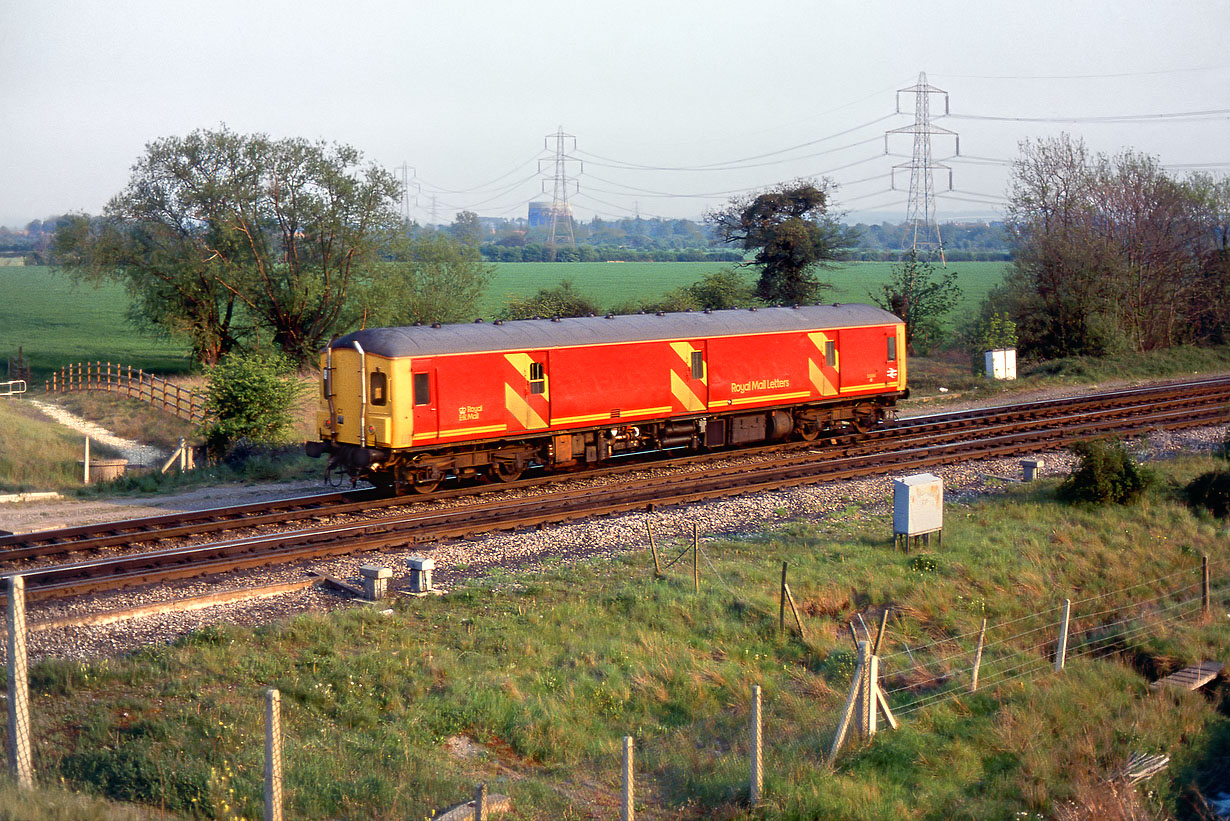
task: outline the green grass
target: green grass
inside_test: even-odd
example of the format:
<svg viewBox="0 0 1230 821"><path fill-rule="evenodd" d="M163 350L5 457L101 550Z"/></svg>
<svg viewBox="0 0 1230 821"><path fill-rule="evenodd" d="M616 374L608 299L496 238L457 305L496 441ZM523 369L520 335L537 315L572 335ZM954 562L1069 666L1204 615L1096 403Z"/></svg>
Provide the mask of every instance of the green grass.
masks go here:
<svg viewBox="0 0 1230 821"><path fill-rule="evenodd" d="M731 263L711 262L649 263L500 263L496 265L497 273L482 301L483 316L491 316L513 296L521 297L530 296L541 288L554 286L565 279L571 279L581 293L595 299L605 308L658 297L671 290L693 283L707 274L729 267ZM892 262L851 262L821 273L821 278L832 283L835 287L822 295L825 301L870 302L869 293L879 293L878 288L891 277ZM958 272L958 283L963 291L963 300L954 311L954 317L975 310L991 288L1000 283L1008 263L988 262L958 262L948 266Z"/></svg>
<svg viewBox="0 0 1230 821"><path fill-rule="evenodd" d="M34 387L40 387L50 373L66 364L84 361L118 362L160 373L182 373L189 369L185 346L138 334L124 318L129 300L121 286L109 285L97 289L86 285L76 286L66 275L46 266L0 267L0 361L16 356L20 345L32 368Z"/></svg>
<svg viewBox="0 0 1230 821"><path fill-rule="evenodd" d="M0 399L0 493L56 490L61 492L81 487L82 467L77 463L84 458L84 437L72 430L50 420L19 399ZM92 457L112 458L118 454L100 443L92 443Z"/></svg>
<svg viewBox="0 0 1230 821"><path fill-rule="evenodd" d="M1225 623L1230 546L1224 526L1189 513L1165 485L1134 508L1097 509L1061 506L1048 485L1013 489L1003 499L948 506L943 548L924 561L891 549L889 514L856 503L832 512L818 524L791 522L750 540L707 543L700 596L681 565L654 581L649 553L494 576L439 598L398 600L390 617L364 606L327 616L303 615L255 631L224 624L127 657L96 663L46 662L32 671L37 773L90 791L207 818L260 815L263 687L282 691L288 817L419 818L469 796L478 781L513 797L514 818L610 816L617 805L620 738L634 735L643 818L1014 818L1018 812L1054 814L1065 801L1087 802L1103 792L1100 781L1133 751L1167 752L1172 768L1148 784L1150 816L1176 813L1186 785L1214 786L1230 729L1226 716L1197 694L1150 696L1141 668L1163 671L1188 660L1225 657L1230 644ZM895 611L883 653L886 686L913 685L893 698L904 726L848 748L831 768L824 759L853 667L845 623L861 612L870 622L885 604ZM1207 553L1216 573L1214 619L1208 625L1139 605L1189 581ZM754 813L745 807L747 702L752 684L764 686L767 802ZM989 659L979 694L965 694L961 671L982 616L991 620L992 657L1011 664L1030 659L1038 674L997 685ZM1054 675L1044 654L1054 630L1034 612L1100 596L1076 610L1068 671ZM777 634L777 588L784 560L810 639ZM1195 458L1162 467L1169 482L1179 484L1210 466ZM1090 644L1099 626L1122 616L1132 620L1112 644ZM457 758L445 743L458 735L474 739L479 755ZM910 704L935 693L952 697L907 714ZM658 533L670 556L687 540ZM954 677L937 685L928 678L947 669ZM1040 633L1011 638L1037 623Z"/></svg>

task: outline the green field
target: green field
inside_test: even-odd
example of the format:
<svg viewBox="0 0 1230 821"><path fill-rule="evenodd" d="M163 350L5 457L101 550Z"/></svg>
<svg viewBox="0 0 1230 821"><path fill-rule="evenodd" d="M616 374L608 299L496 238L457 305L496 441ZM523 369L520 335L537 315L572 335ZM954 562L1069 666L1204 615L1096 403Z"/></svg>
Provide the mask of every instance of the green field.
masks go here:
<svg viewBox="0 0 1230 821"><path fill-rule="evenodd" d="M44 380L49 372L71 362L100 360L124 363L161 373L181 373L191 368L182 345L138 333L126 320L127 297L122 287L110 284L97 288L73 283L67 275L45 266L0 267L0 364L16 354L21 345L34 370L35 383ZM497 263L497 272L480 306L481 316L491 317L513 296L526 296L570 278L579 291L607 309L639 300L652 300L724 267L727 263L690 262L674 263ZM823 274L835 287L823 295L824 301L861 302L891 276L891 263L849 263ZM976 308L989 289L998 283L1006 269L1006 263L965 262L952 264L964 293L962 304L953 312L953 320Z"/></svg>
<svg viewBox="0 0 1230 821"><path fill-rule="evenodd" d="M34 382L40 384L50 372L68 363L94 360L119 362L163 373L185 372L190 367L182 345L141 335L126 321L127 297L121 286L109 285L98 288L75 285L69 277L48 266L0 267L0 374L8 375L2 368L21 346L34 371Z"/></svg>
<svg viewBox="0 0 1230 821"><path fill-rule="evenodd" d="M729 267L730 263L710 262L650 263L507 263L497 264L497 273L482 303L483 316L492 316L512 296L530 296L540 288L553 286L565 279L571 279L581 293L595 299L604 309L643 299L652 299L674 289L691 284L707 274ZM825 301L869 302L869 294L891 278L892 262L853 262L822 272L821 278L832 283L835 288L822 294ZM976 309L991 288L1000 282L1009 264L998 262L959 262L948 265L958 273L958 282L963 292L962 302L954 312L955 317ZM750 282L755 274L749 270L747 276Z"/></svg>

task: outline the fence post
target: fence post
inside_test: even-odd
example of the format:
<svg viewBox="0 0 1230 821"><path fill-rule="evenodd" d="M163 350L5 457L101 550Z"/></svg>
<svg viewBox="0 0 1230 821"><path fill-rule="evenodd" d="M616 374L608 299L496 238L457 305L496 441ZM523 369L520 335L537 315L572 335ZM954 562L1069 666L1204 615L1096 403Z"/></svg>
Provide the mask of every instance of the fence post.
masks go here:
<svg viewBox="0 0 1230 821"><path fill-rule="evenodd" d="M784 589L785 596L795 620L800 634L800 638L806 643L807 639L806 633L797 608L791 592L789 586L785 584Z"/></svg>
<svg viewBox="0 0 1230 821"><path fill-rule="evenodd" d="M1210 585L1209 558L1206 553L1202 558L1201 599L1201 609L1202 619L1207 619L1210 611Z"/></svg>
<svg viewBox="0 0 1230 821"><path fill-rule="evenodd" d="M784 617L786 602L786 592L787 562L782 562L781 585L779 615L779 636L784 632Z"/></svg>
<svg viewBox="0 0 1230 821"><path fill-rule="evenodd" d="M29 711L26 615L24 593L24 577L12 574L9 578L8 593L8 743L9 772L21 789L33 789Z"/></svg>
<svg viewBox="0 0 1230 821"><path fill-rule="evenodd" d="M280 691L271 688L266 691L266 721L264 815L265 821L283 821L282 747L282 737L280 727Z"/></svg>
<svg viewBox="0 0 1230 821"><path fill-rule="evenodd" d="M1055 671L1058 672L1064 670L1066 655L1071 603L1071 599L1065 599L1063 609L1059 638L1056 652Z"/></svg>
<svg viewBox="0 0 1230 821"><path fill-rule="evenodd" d="M859 715L862 722L861 736L865 741L871 738L877 733L877 725L878 657L874 655L868 642L864 642L860 647L860 652L864 658L864 676L862 684L862 700Z"/></svg>
<svg viewBox="0 0 1230 821"><path fill-rule="evenodd" d="M633 754L633 740L630 735L623 738L623 783L621 817L621 821L634 821L634 782L633 773L634 769Z"/></svg>
<svg viewBox="0 0 1230 821"><path fill-rule="evenodd" d="M659 559L653 534L651 522L647 519L646 526L654 564L655 572L655 577L661 577L661 571Z"/></svg>
<svg viewBox="0 0 1230 821"><path fill-rule="evenodd" d="M987 619L984 617L981 625L971 678L970 691L973 692L977 690L979 671L984 645L987 623Z"/></svg>
<svg viewBox="0 0 1230 821"><path fill-rule="evenodd" d="M761 711L762 691L760 685L754 685L751 718L751 751L750 774L749 803L754 806L761 800L763 784L762 753L762 728Z"/></svg>
<svg viewBox="0 0 1230 821"><path fill-rule="evenodd" d="M693 564L694 590L695 594L699 595L699 567L698 563L699 553L699 546L697 525L694 522L692 527L693 543Z"/></svg>
<svg viewBox="0 0 1230 821"><path fill-rule="evenodd" d="M486 815L487 784L484 782L476 786L475 797L474 803L475 803L474 821L483 821Z"/></svg>

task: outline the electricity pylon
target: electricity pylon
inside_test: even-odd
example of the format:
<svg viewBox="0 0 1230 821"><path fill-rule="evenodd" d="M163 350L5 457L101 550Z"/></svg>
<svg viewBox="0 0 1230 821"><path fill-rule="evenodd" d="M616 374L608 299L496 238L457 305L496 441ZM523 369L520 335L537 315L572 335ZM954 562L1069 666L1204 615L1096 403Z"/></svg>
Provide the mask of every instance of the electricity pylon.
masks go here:
<svg viewBox="0 0 1230 821"><path fill-rule="evenodd" d="M925 72L920 72L916 85L897 90L897 113L901 113L900 93L913 92L915 96L915 121L913 125L885 132L885 154L889 152L888 139L891 134L912 134L914 139L912 161L893 166L892 187L896 191L896 170L903 168L910 168L910 185L905 232L902 247L917 254L921 250L939 254L942 263L946 264L943 246L936 215L936 204L933 175L933 170L937 169L948 172L948 190L952 191L952 171L949 166L934 162L932 158L931 135L953 136L955 142L954 155L959 155L959 135L955 132L932 124L930 119L929 94L944 94L944 114L950 112L947 91L928 84Z"/></svg>
<svg viewBox="0 0 1230 821"><path fill-rule="evenodd" d="M549 142L554 138L555 143L553 160L539 159L539 174L543 173L543 163L551 162L553 166L552 182L553 190L553 200L551 210L551 225L548 246L552 259L562 231L566 233L568 244L575 249L575 239L573 230L571 208L568 202L569 185L568 172L568 163L577 163L577 175L583 173L583 162L566 152L567 141L571 140L572 151L576 150L576 136L564 132L561 125L555 134L549 134L544 137L544 148L550 148ZM572 179L572 185L579 193L579 181ZM543 193L545 193L548 180L542 179Z"/></svg>
<svg viewBox="0 0 1230 821"><path fill-rule="evenodd" d="M416 181L417 173L415 168L404 162L398 169L401 173L402 191L401 214L403 225L408 226L410 222L411 202L411 191L414 190L413 206L418 206L418 194L421 190L421 185Z"/></svg>

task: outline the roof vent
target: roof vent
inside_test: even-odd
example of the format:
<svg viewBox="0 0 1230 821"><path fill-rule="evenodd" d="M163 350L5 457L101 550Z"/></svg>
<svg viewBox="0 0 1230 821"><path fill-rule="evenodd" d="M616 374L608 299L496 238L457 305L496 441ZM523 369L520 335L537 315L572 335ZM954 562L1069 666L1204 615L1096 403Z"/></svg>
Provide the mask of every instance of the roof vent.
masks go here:
<svg viewBox="0 0 1230 821"><path fill-rule="evenodd" d="M792 307L794 310L798 310L800 306L796 303L792 305Z"/></svg>
<svg viewBox="0 0 1230 821"><path fill-rule="evenodd" d="M590 312L585 315L588 317L593 317L596 315L592 312Z"/></svg>
<svg viewBox="0 0 1230 821"><path fill-rule="evenodd" d="M833 302L835 303L832 303L832 307L837 308L841 306L841 303L837 302Z"/></svg>
<svg viewBox="0 0 1230 821"><path fill-rule="evenodd" d="M477 324L481 324L485 321L480 317L476 318L474 322Z"/></svg>
<svg viewBox="0 0 1230 821"><path fill-rule="evenodd" d="M412 324L416 327L422 326L423 325L422 321L417 320Z"/></svg>
<svg viewBox="0 0 1230 821"><path fill-rule="evenodd" d="M561 320L559 316L554 316L551 321L554 322L560 322Z"/></svg>
<svg viewBox="0 0 1230 821"><path fill-rule="evenodd" d="M493 324L497 326L502 326L504 323L502 319L496 319Z"/></svg>
<svg viewBox="0 0 1230 821"><path fill-rule="evenodd" d="M605 318L608 319L614 319L615 315L612 313L608 313Z"/></svg>
<svg viewBox="0 0 1230 821"><path fill-rule="evenodd" d="M749 309L749 311L753 312L757 311L757 308L755 306L751 306Z"/></svg>
<svg viewBox="0 0 1230 821"><path fill-rule="evenodd" d="M705 314L711 314L712 312L710 308L705 308L704 311Z"/></svg>
<svg viewBox="0 0 1230 821"><path fill-rule="evenodd" d="M431 327L437 329L441 327L441 324L437 322L438 323L432 323Z"/></svg>
<svg viewBox="0 0 1230 821"><path fill-rule="evenodd" d="M660 317L663 316L665 316L665 312L663 311L657 311L656 315Z"/></svg>

